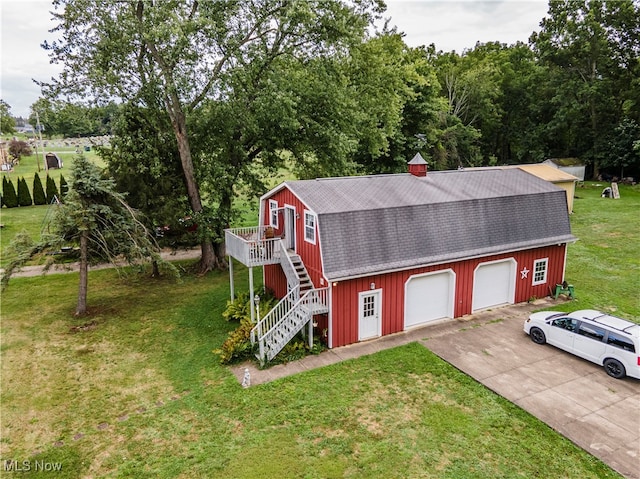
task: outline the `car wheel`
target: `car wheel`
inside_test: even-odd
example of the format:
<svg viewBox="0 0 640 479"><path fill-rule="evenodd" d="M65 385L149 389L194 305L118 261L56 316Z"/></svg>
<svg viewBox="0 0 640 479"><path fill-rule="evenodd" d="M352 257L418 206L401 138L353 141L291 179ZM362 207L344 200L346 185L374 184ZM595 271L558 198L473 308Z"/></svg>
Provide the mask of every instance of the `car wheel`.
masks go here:
<svg viewBox="0 0 640 479"><path fill-rule="evenodd" d="M544 333L540 328L534 327L530 329L530 336L532 341L537 344L545 344L546 342L546 337Z"/></svg>
<svg viewBox="0 0 640 479"><path fill-rule="evenodd" d="M607 374L613 378L620 379L625 377L626 373L624 366L621 362L615 359L609 358L604 361L604 367Z"/></svg>

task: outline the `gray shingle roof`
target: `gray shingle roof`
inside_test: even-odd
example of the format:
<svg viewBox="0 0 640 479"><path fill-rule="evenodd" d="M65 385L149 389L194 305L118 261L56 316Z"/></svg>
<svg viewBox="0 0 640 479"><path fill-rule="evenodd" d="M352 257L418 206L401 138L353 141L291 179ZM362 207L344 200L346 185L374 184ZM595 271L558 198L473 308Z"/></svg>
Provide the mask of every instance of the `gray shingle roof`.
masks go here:
<svg viewBox="0 0 640 479"><path fill-rule="evenodd" d="M431 172L422 178L407 174L335 178L286 182L287 186L318 216L318 226L326 276L332 280L418 266L459 260L473 257L573 241L571 233L564 190L521 170L488 170Z"/></svg>

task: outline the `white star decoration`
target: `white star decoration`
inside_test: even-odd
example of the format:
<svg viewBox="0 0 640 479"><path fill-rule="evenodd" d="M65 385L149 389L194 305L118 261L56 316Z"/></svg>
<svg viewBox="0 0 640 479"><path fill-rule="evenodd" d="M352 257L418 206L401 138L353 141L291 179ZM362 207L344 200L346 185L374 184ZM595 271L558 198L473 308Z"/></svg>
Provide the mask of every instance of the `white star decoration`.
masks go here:
<svg viewBox="0 0 640 479"><path fill-rule="evenodd" d="M528 276L529 271L526 267L520 272L521 274L521 279L526 279Z"/></svg>

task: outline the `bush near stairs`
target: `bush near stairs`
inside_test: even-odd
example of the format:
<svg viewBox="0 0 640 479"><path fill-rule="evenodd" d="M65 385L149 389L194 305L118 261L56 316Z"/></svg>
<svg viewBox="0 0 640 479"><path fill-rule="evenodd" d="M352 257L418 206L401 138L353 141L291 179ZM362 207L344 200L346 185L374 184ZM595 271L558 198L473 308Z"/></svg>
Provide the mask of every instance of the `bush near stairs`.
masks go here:
<svg viewBox="0 0 640 479"><path fill-rule="evenodd" d="M214 350L215 354L219 355L221 364L228 364L246 359L251 358L253 349L250 339L250 333L254 326L249 318L243 318L240 323L239 327L232 331L220 349Z"/></svg>
<svg viewBox="0 0 640 479"><path fill-rule="evenodd" d="M248 291L237 294L235 302L227 301L227 308L222 314L225 320L230 321L239 321L239 325L235 330L230 332L227 339L219 349L212 351L219 356L221 364L228 364L254 358L253 351L253 347L250 340L250 335L251 331L255 325L251 320L250 313L250 300ZM275 298L270 294L266 294L261 297L260 308L263 316L270 311L277 302Z"/></svg>

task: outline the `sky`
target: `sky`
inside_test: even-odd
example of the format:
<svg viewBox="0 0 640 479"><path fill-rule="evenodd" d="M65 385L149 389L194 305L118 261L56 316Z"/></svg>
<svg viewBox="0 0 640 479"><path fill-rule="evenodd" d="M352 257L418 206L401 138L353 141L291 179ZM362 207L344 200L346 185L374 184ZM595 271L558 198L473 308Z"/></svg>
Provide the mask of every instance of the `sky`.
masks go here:
<svg viewBox="0 0 640 479"><path fill-rule="evenodd" d="M521 41L526 43L532 32L539 30L539 24L547 11L547 0L387 0L387 11L383 16L390 19L389 24L405 34L404 41L411 47L434 44L437 50L462 52L473 48L477 42L484 43L494 41L509 44ZM38 0L0 0L0 98L10 105L12 115L28 118L30 107L40 96L40 89L32 80L46 81L60 73L61 66L51 65L46 51L41 48L43 41L53 41L57 37L49 32L55 25L51 20L51 2Z"/></svg>

